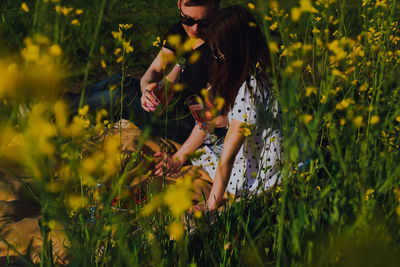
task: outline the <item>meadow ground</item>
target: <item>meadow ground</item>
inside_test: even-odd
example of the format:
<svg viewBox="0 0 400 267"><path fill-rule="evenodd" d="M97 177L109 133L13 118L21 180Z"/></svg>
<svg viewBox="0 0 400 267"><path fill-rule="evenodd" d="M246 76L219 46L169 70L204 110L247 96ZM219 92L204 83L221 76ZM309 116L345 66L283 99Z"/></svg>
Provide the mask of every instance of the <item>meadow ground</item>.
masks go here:
<svg viewBox="0 0 400 267"><path fill-rule="evenodd" d="M285 1L285 5L275 0L239 1L223 0L221 5L238 4L245 6L255 14L261 24L270 48L272 64L268 72L281 113L284 152L281 170L283 183L256 197L247 195L215 215L197 213L188 225L181 219L191 204L192 176L186 175L180 182L167 186L165 179L158 185L145 166L152 163L146 152L160 145L142 139L147 136L131 126L121 129L109 116L111 110L92 111L91 107L82 105L75 115L59 97L67 92L82 93L90 85L115 73L140 77L158 51L163 35L178 17L175 1L113 0L70 1L56 0L15 1L3 0L0 4L0 216L0 263L6 265L49 266L60 265L83 266L190 265L360 266L394 266L400 257L400 146L399 64L400 60L400 4L395 0L351 0ZM120 146L128 139L133 141L128 153L122 152ZM144 177L151 181L139 187L133 182ZM120 85L109 90L122 90Z"/></svg>

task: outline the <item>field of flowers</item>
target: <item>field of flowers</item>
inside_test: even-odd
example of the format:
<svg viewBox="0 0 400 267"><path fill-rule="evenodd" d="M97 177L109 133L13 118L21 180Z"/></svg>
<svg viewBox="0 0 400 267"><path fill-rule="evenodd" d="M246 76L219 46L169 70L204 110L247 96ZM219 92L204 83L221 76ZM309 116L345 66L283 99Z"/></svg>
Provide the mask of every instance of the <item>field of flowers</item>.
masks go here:
<svg viewBox="0 0 400 267"><path fill-rule="evenodd" d="M191 203L191 176L186 176L177 183L167 187L163 181L161 190L145 167L150 158L143 152L144 140L139 140L134 150L121 151L121 131L109 115L116 110L101 110L96 112L82 103L78 112L72 112L61 96L67 92L84 94L88 86L115 73L140 77L158 51L164 33L178 18L176 1L114 0L39 0L21 1L3 0L0 4L0 214L7 203L10 180L21 185L20 192L40 210L32 223L38 227L38 239L16 240L4 217L0 223L0 263L9 266L108 266L167 265L216 266L220 265L329 266L393 266L400 258L400 105L399 97L400 85L400 4L395 0L315 0L285 1L284 6L277 0L221 1L223 6L239 3L252 11L262 26L270 48L272 63L268 73L281 110L284 147L283 182L267 193L256 196L247 196L225 208L218 215L197 213L189 219L181 220ZM150 182L144 187L132 187L131 180L144 175ZM122 90L121 86L109 89Z"/></svg>

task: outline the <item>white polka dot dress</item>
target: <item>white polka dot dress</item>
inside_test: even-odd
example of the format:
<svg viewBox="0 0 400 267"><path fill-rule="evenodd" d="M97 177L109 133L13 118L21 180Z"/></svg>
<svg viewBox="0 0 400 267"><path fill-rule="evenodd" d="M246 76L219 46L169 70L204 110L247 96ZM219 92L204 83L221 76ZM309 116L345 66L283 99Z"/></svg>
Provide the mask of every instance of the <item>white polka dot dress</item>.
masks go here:
<svg viewBox="0 0 400 267"><path fill-rule="evenodd" d="M234 106L228 115L229 123L234 119L240 121L251 130L251 135L246 138L236 157L228 184L227 191L233 194L241 194L246 191L251 192L269 188L275 184L279 178L278 167L280 160L281 144L282 138L278 127L276 118L277 114L277 103L267 96L263 97L259 90L255 90L258 85L257 80L251 77L250 82L251 91L247 89L246 81L241 87L236 98ZM222 152L222 144L216 144L215 146L203 146L204 154L197 160L192 160L192 164L202 167L214 178L219 159Z"/></svg>

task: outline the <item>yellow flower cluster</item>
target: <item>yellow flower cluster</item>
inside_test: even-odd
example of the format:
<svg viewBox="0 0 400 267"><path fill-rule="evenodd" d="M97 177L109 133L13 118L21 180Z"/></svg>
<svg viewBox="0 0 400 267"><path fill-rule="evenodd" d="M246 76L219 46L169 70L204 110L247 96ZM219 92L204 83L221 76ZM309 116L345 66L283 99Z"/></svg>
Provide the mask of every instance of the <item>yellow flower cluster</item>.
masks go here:
<svg viewBox="0 0 400 267"><path fill-rule="evenodd" d="M300 0L300 7L295 7L291 9L291 16L292 20L296 22L297 21L300 19L302 13L309 12L314 13L318 13L318 10L315 9L312 5L312 4L311 0Z"/></svg>
<svg viewBox="0 0 400 267"><path fill-rule="evenodd" d="M146 217L150 215L157 210L163 205L167 206L174 218L174 221L166 228L170 234L171 239L178 240L182 240L184 233L184 229L183 225L181 221L181 217L192 205L192 175L197 175L196 173L194 174L187 174L183 177L177 180L176 184L169 186L166 191L162 194L155 196L150 202L150 203L143 208L141 214Z"/></svg>
<svg viewBox="0 0 400 267"><path fill-rule="evenodd" d="M84 13L85 12L81 9L76 8L72 7L64 6L57 4L54 8L57 13L64 16L65 17L67 17L71 15L74 16L78 16ZM81 25L80 24L80 22L78 18L74 18L71 20L71 24L77 26ZM59 2L54 0L51 2Z"/></svg>
<svg viewBox="0 0 400 267"><path fill-rule="evenodd" d="M119 26L118 31L112 31L111 33L113 37L117 42L117 45L121 45L121 47L116 48L113 54L117 57L116 62L118 63L122 63L125 59L125 54L133 53L134 49L134 48L131 44L131 40L126 40L124 37L124 31L125 31L131 28L133 26L130 24L119 24ZM103 59L102 66L104 68L106 68L106 64L104 60ZM122 56L121 54L122 51Z"/></svg>

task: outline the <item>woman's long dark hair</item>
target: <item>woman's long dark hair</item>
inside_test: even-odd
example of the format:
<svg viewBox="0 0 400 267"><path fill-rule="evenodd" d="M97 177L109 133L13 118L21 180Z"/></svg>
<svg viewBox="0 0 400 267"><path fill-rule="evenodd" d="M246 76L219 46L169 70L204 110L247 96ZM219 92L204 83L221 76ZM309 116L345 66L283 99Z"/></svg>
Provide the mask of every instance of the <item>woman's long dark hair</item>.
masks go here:
<svg viewBox="0 0 400 267"><path fill-rule="evenodd" d="M210 85L214 92L225 99L224 113L227 114L229 110L233 108L236 97L241 86L245 81L249 82L250 73L257 70L257 79L262 81L266 84L266 75L265 70L270 65L269 50L265 39L253 15L243 7L237 6L230 6L221 10L209 29L208 36L208 43L216 58L211 63L209 71Z"/></svg>

